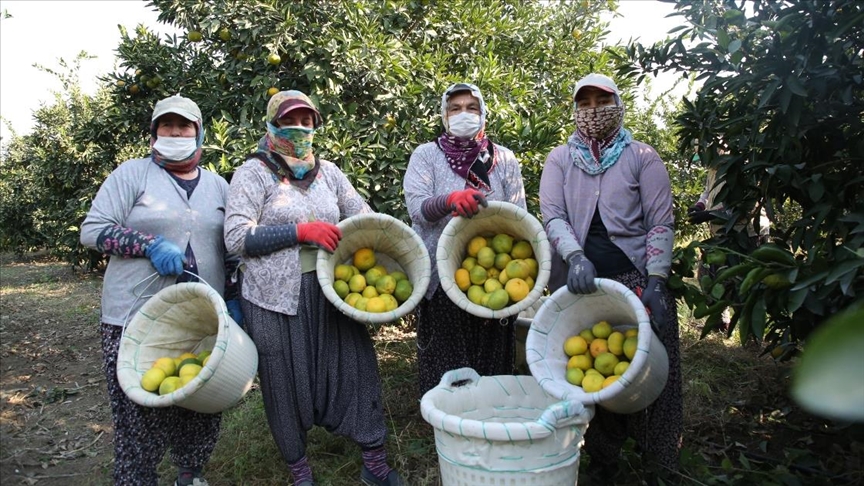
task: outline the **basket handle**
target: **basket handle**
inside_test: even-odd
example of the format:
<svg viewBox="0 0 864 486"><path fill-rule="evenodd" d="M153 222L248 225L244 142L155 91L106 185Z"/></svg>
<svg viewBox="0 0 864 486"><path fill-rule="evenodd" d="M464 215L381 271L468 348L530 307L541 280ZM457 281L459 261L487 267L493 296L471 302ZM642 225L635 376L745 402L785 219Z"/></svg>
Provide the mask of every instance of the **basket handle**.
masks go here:
<svg viewBox="0 0 864 486"><path fill-rule="evenodd" d="M583 403L575 400L569 401L561 401L548 406L537 420L537 423L547 428L556 429L577 423L587 423L589 418L585 416L585 407Z"/></svg>
<svg viewBox="0 0 864 486"><path fill-rule="evenodd" d="M133 285L131 292L136 297L124 316L122 329L124 335L130 317L131 311L142 298L149 298L156 294L145 295L146 291L160 278L159 272L154 272ZM183 272L198 278L199 281L211 288L214 288L209 283L200 276L188 270L184 269ZM147 283L144 287L140 289L140 294L138 289L143 283Z"/></svg>
<svg viewBox="0 0 864 486"><path fill-rule="evenodd" d="M476 384L480 380L480 376L473 368L468 367L458 369L449 371L444 374L440 382L439 387L456 388L472 384Z"/></svg>

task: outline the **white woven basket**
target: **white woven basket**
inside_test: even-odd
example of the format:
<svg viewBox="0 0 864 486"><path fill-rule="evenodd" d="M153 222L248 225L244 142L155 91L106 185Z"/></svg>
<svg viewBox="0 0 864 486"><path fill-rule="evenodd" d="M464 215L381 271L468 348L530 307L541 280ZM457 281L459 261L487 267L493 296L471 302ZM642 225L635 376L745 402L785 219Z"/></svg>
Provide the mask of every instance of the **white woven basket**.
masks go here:
<svg viewBox="0 0 864 486"><path fill-rule="evenodd" d="M258 361L257 349L249 336L230 318L223 300L217 292L204 283L180 283L162 289L148 300L126 326L119 348L117 370L119 384L128 397L137 404L149 407L165 407L174 405L204 413L220 412L236 404L249 390L257 371ZM167 395L159 395L141 388L140 379L159 357L175 357L185 352L197 353L211 349L212 353L197 377L182 387Z"/></svg>
<svg viewBox="0 0 864 486"><path fill-rule="evenodd" d="M343 236L335 252L331 254L324 250L319 250L316 264L317 278L325 296L340 311L356 321L369 324L380 324L396 321L412 311L421 301L429 285L431 270L431 261L422 239L407 225L395 218L381 213L364 213L347 218L338 224ZM399 270L406 274L413 287L412 295L392 311L372 313L355 309L341 299L333 288L335 266L342 264L351 264L354 252L361 248L372 248L376 254L377 260L391 272Z"/></svg>
<svg viewBox="0 0 864 486"><path fill-rule="evenodd" d="M576 400L598 405L613 412L624 414L638 412L654 402L665 386L668 376L668 358L665 348L652 330L648 316L640 299L625 286L615 281L606 279L595 279L598 289L595 293L578 295L570 293L564 286L544 301L534 317L526 341L526 358L532 374L547 393L561 400ZM582 388L568 383L565 376L568 359L562 346L566 339L602 320L608 321L613 327L639 327L637 351L626 372L617 380L606 388L592 393L586 393Z"/></svg>
<svg viewBox="0 0 864 486"><path fill-rule="evenodd" d="M421 400L421 415L434 429L443 486L512 485L555 486L576 484L581 445L594 409L579 402L560 401L544 392L532 376L500 376L480 377L471 367L446 372L439 385L426 393Z"/></svg>
<svg viewBox="0 0 864 486"><path fill-rule="evenodd" d="M476 215L471 218L455 217L445 227L437 245L436 256L438 273L441 285L449 298L458 306L471 314L482 318L493 319L515 315L531 307L541 296L548 282L551 268L551 249L542 224L525 210L511 203L492 201ZM456 284L454 277L456 270L460 268L465 256L467 243L476 236L493 236L499 233L504 233L529 242L533 248L534 258L538 263L538 274L533 288L523 300L499 310L493 310L476 304L470 301L467 296Z"/></svg>

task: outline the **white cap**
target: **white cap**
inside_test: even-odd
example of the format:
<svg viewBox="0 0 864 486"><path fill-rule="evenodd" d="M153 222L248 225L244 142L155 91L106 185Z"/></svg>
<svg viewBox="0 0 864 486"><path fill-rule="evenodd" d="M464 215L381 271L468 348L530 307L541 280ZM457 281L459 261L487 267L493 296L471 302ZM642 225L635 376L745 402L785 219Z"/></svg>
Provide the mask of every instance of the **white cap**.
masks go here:
<svg viewBox="0 0 864 486"><path fill-rule="evenodd" d="M617 96L620 94L616 84L612 79L604 75L596 73L591 73L579 80L573 92L573 97L575 98L580 89L584 87L594 87L613 94Z"/></svg>
<svg viewBox="0 0 864 486"><path fill-rule="evenodd" d="M480 107L481 126L484 126L487 113L487 108L482 94L480 90L476 85L468 83L456 83L447 88L447 89L442 96L441 103L441 115L445 129L449 131L448 114L447 116L448 101L451 96L457 93L465 91L470 92L472 96L478 100Z"/></svg>
<svg viewBox="0 0 864 486"><path fill-rule="evenodd" d="M170 113L174 113L194 122L198 122L202 120L201 111L195 102L190 99L183 97L178 94L161 100L157 102L154 108L151 120L155 122L160 116Z"/></svg>

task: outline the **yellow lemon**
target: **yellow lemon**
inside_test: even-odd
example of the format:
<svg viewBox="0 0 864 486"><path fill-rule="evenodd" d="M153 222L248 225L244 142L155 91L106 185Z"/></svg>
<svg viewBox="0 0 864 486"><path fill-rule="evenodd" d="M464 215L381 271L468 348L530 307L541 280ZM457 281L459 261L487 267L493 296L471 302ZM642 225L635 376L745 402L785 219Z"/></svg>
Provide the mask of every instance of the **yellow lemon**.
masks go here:
<svg viewBox="0 0 864 486"><path fill-rule="evenodd" d="M487 241L484 237L480 236L476 236L470 240L467 246L467 252L470 257L476 257L481 248L487 247Z"/></svg>
<svg viewBox="0 0 864 486"><path fill-rule="evenodd" d="M630 362L626 361L620 361L615 367L613 371L613 374L619 376L624 374L629 367Z"/></svg>
<svg viewBox="0 0 864 486"><path fill-rule="evenodd" d="M395 290L393 294L397 301L401 303L404 302L410 298L413 292L413 286L410 281L406 280L399 280L396 285Z"/></svg>
<svg viewBox="0 0 864 486"><path fill-rule="evenodd" d="M200 372L202 368L201 364L197 363L184 363L178 372L178 376L182 377L191 375L196 376Z"/></svg>
<svg viewBox="0 0 864 486"><path fill-rule="evenodd" d="M513 259L520 259L531 258L533 255L533 249L530 243L526 241L522 240L514 244L512 249L510 253Z"/></svg>
<svg viewBox="0 0 864 486"><path fill-rule="evenodd" d="M490 247L484 247L479 250L476 257L477 259L477 264L481 266L485 269L489 269L495 266L496 254Z"/></svg>
<svg viewBox="0 0 864 486"><path fill-rule="evenodd" d="M604 352L595 357L594 364L594 368L596 369L605 376L613 375L615 367L619 362L618 358L613 354L609 352Z"/></svg>
<svg viewBox="0 0 864 486"><path fill-rule="evenodd" d="M378 297L386 302L386 310L389 311L395 310L399 307L399 303L393 295L389 294L383 294Z"/></svg>
<svg viewBox="0 0 864 486"><path fill-rule="evenodd" d="M498 234L493 237L490 245L494 252L501 254L501 253L508 254L512 251L514 238L507 234Z"/></svg>
<svg viewBox="0 0 864 486"><path fill-rule="evenodd" d="M353 265L359 269L359 270L364 272L370 269L376 265L376 257L374 251L370 248L360 248L353 253Z"/></svg>
<svg viewBox="0 0 864 486"><path fill-rule="evenodd" d="M382 275L376 282L375 287L379 295L386 294L392 294L395 290L397 282L392 276L388 275Z"/></svg>
<svg viewBox="0 0 864 486"><path fill-rule="evenodd" d="M595 337L604 339L608 337L613 331L612 327L608 322L604 321L600 321L592 327L592 332Z"/></svg>
<svg viewBox="0 0 864 486"><path fill-rule="evenodd" d="M566 381L571 384L576 386L580 386L584 378L584 373L581 369L577 368L568 368L565 375Z"/></svg>
<svg viewBox="0 0 864 486"><path fill-rule="evenodd" d="M180 378L180 380L181 383L180 386L181 387L185 386L188 382L192 381L195 377L193 376L187 376Z"/></svg>
<svg viewBox="0 0 864 486"><path fill-rule="evenodd" d="M505 289L509 295L510 299L514 302L519 302L525 298L530 291L530 288L525 281L520 278L510 278L505 285Z"/></svg>
<svg viewBox="0 0 864 486"><path fill-rule="evenodd" d="M335 267L334 272L334 279L344 281L346 284L354 274L352 266L345 264L340 264Z"/></svg>
<svg viewBox="0 0 864 486"><path fill-rule="evenodd" d="M333 288L337 295L344 300L346 296L350 293L350 289L348 283L342 280L337 280L333 282Z"/></svg>
<svg viewBox="0 0 864 486"><path fill-rule="evenodd" d="M354 307L357 300L363 296L359 293L353 292L347 295L344 300L347 304L353 307Z"/></svg>
<svg viewBox="0 0 864 486"><path fill-rule="evenodd" d="M621 377L617 375L611 375L604 379L602 383L601 388L602 389L607 387L616 381Z"/></svg>
<svg viewBox="0 0 864 486"><path fill-rule="evenodd" d="M588 393L592 393L601 390L605 379L601 374L597 373L587 373L584 377L581 385L584 391Z"/></svg>
<svg viewBox="0 0 864 486"><path fill-rule="evenodd" d="M350 291L359 293L363 291L367 286L365 277L359 274L351 277L348 283Z"/></svg>
<svg viewBox="0 0 864 486"><path fill-rule="evenodd" d="M163 370L166 376L170 376L175 374L177 370L176 365L173 359L169 357L161 357L155 361L152 367L159 368Z"/></svg>
<svg viewBox="0 0 864 486"><path fill-rule="evenodd" d="M152 368L143 374L141 381L142 388L148 391L153 392L157 391L162 382L166 377L165 372L160 368Z"/></svg>
<svg viewBox="0 0 864 486"><path fill-rule="evenodd" d="M369 299L366 309L367 312L376 313L384 312L387 308L387 304L383 298L375 296Z"/></svg>
<svg viewBox="0 0 864 486"><path fill-rule="evenodd" d="M618 331L613 331L607 339L607 343L609 351L614 354L620 356L623 354L623 343L625 339L624 334Z"/></svg>
<svg viewBox="0 0 864 486"><path fill-rule="evenodd" d="M175 376L171 376L162 381L159 387L159 395L166 395L182 387L182 378Z"/></svg>
<svg viewBox="0 0 864 486"><path fill-rule="evenodd" d="M566 339L564 345L564 351L567 356L574 356L584 354L588 349L588 344L586 340L580 336L572 336Z"/></svg>
<svg viewBox="0 0 864 486"><path fill-rule="evenodd" d="M370 285L370 286L365 287L361 293L362 296L370 299L378 296L378 293L375 287Z"/></svg>
<svg viewBox="0 0 864 486"><path fill-rule="evenodd" d="M596 338L589 344L590 354L595 358L604 352L608 352L608 347L606 339Z"/></svg>

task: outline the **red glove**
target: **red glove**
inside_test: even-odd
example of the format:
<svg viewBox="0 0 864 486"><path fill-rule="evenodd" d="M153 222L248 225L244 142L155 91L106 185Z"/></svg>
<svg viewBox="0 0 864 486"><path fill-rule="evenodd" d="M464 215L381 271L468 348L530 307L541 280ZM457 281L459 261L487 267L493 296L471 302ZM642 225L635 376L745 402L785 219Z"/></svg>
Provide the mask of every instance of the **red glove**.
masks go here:
<svg viewBox="0 0 864 486"><path fill-rule="evenodd" d="M317 222L301 223L297 224L297 239L299 243L307 243L324 249L330 252L333 252L342 236L341 231L337 226L327 222L315 221Z"/></svg>
<svg viewBox="0 0 864 486"><path fill-rule="evenodd" d="M475 189L468 189L460 191L456 191L450 194L447 198L447 203L450 207L455 215L469 218L475 215L479 212L479 205L488 206L485 196Z"/></svg>

